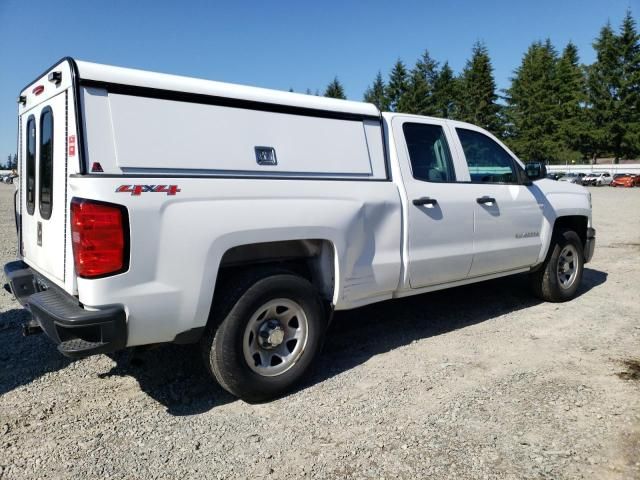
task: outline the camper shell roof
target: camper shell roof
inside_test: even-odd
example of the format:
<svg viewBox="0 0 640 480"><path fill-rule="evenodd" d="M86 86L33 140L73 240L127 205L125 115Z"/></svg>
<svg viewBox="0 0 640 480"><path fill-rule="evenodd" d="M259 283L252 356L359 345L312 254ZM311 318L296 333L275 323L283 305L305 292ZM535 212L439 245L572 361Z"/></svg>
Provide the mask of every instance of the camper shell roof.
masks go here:
<svg viewBox="0 0 640 480"><path fill-rule="evenodd" d="M380 112L374 104L343 100L236 84L107 65L83 61L65 57L55 64L26 87L23 92L45 75L62 63L69 62L74 73L76 86L103 88L115 93L138 95L186 101L196 101L263 110L270 110L305 115L360 119L380 119ZM225 98L232 102L224 102Z"/></svg>

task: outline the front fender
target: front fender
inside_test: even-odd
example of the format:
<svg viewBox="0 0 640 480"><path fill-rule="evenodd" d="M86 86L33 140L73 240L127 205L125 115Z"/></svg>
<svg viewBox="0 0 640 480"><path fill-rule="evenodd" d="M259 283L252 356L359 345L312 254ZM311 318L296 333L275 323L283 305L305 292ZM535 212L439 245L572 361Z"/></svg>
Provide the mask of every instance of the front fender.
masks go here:
<svg viewBox="0 0 640 480"><path fill-rule="evenodd" d="M534 193L543 212L543 222L541 230L542 244L541 251L537 263L543 262L547 255L551 242L554 226L559 218L563 217L574 216L587 217L587 227L592 227L591 195L588 190L581 186L564 182L559 182L545 179L534 183L535 189Z"/></svg>

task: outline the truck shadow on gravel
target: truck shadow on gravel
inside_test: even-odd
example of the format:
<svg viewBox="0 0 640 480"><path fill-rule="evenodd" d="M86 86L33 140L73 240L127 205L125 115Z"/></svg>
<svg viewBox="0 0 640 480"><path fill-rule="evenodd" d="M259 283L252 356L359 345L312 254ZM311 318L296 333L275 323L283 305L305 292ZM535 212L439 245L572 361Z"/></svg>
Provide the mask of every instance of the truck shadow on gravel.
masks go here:
<svg viewBox="0 0 640 480"><path fill-rule="evenodd" d="M61 355L53 344L43 334L24 338L22 334L22 324L28 320L30 315L26 310L20 308L0 312L0 372L0 396L19 387L30 383L48 373L63 369L70 364L71 360Z"/></svg>
<svg viewBox="0 0 640 480"><path fill-rule="evenodd" d="M298 392L366 362L370 358L418 340L442 334L486 321L492 318L539 304L539 300L530 294L526 276L515 276L402 299L384 302L346 312L337 312L328 333L324 350L313 373L298 389ZM96 374L103 378L115 376L129 376L134 378L145 393L165 407L168 413L178 416L198 414L237 400L212 381L202 365L198 350L195 346L165 345L141 351L125 351L110 355L116 364L106 373ZM20 338L19 323L27 318L27 314L18 309L0 314L0 357L7 373L0 378L0 394L29 383L43 375L65 368L71 361L61 356L53 345L42 335L25 339ZM607 273L585 267L584 279L578 297L607 281ZM5 316L12 316L8 328L2 329L6 321Z"/></svg>
<svg viewBox="0 0 640 480"><path fill-rule="evenodd" d="M528 276L524 274L469 285L372 305L336 314L321 358L314 375L303 388L317 383L363 363L373 356L384 353L418 340L439 335L480 323L493 318L543 303L531 293L528 283ZM607 273L585 267L583 281L577 293L577 298L607 281Z"/></svg>

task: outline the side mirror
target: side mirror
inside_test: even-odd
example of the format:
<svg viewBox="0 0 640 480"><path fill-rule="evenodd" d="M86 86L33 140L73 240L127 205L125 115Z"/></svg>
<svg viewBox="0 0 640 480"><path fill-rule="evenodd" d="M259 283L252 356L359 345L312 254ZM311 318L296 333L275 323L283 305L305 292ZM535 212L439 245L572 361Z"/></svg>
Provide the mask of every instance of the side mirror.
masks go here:
<svg viewBox="0 0 640 480"><path fill-rule="evenodd" d="M539 162L532 162L526 164L526 174L528 178L532 181L544 178L546 178L547 174L546 164Z"/></svg>

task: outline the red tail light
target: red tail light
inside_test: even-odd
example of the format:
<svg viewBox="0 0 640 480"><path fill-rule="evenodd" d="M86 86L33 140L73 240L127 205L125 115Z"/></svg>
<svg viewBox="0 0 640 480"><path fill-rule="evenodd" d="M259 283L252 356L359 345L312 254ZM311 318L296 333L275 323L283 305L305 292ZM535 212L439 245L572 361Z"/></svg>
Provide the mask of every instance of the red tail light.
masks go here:
<svg viewBox="0 0 640 480"><path fill-rule="evenodd" d="M73 252L76 272L81 278L97 278L122 272L128 268L128 221L126 209L119 205L74 198L71 203L71 225Z"/></svg>

